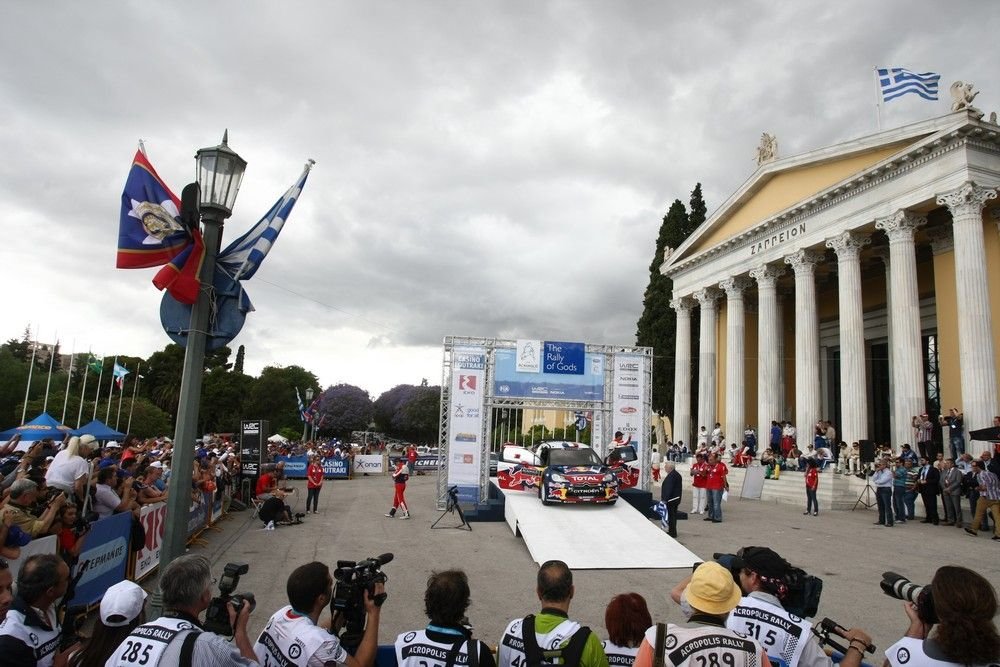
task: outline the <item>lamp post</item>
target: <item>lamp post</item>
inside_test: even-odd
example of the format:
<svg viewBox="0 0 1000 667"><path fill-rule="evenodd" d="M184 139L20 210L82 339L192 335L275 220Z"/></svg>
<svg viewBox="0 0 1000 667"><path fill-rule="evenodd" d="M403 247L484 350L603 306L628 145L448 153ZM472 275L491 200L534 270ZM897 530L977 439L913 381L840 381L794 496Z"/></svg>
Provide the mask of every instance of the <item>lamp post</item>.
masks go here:
<svg viewBox="0 0 1000 667"><path fill-rule="evenodd" d="M311 405L312 398L314 393L312 388L308 388L305 390L306 404L306 411L302 414L303 424L303 430L302 441L306 442L309 427L309 423L306 419L305 414Z"/></svg>
<svg viewBox="0 0 1000 667"><path fill-rule="evenodd" d="M197 165L196 177L199 194L197 209L203 228L205 254L198 278L202 286L192 309L181 382L167 506L167 518L158 569L161 574L171 561L184 554L190 508L194 449L204 368L207 332L210 326L210 294L224 221L230 216L247 163L227 146L228 136L227 130L220 145L198 150L195 156Z"/></svg>

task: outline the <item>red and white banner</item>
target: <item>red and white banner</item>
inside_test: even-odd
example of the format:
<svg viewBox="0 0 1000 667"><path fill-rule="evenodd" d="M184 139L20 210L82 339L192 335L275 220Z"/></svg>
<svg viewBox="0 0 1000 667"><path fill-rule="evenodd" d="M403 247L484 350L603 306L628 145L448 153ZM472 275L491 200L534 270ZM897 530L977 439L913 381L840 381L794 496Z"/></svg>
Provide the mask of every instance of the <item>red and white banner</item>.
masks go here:
<svg viewBox="0 0 1000 667"><path fill-rule="evenodd" d="M644 455L649 445L649 427L644 401L646 390L647 358L641 355L623 354L615 354L614 359L613 376L612 433L619 432L623 434L622 441L628 441L634 446L638 459L628 466L637 470L636 480L641 479L642 462L647 459ZM608 452L617 445L612 441L608 446Z"/></svg>
<svg viewBox="0 0 1000 667"><path fill-rule="evenodd" d="M133 580L137 581L152 572L158 567L165 526L166 511L167 507L166 503L157 503L143 506L140 511L140 520L145 530L145 543L136 555L136 561L133 576Z"/></svg>

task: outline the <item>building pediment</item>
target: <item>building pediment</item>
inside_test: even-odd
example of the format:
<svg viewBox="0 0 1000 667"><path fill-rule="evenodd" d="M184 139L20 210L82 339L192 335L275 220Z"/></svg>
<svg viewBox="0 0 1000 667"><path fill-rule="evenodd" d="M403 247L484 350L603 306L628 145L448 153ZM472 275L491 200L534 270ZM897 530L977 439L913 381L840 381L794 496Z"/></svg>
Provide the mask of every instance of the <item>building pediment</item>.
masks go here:
<svg viewBox="0 0 1000 667"><path fill-rule="evenodd" d="M966 113L960 112L885 131L855 140L762 164L739 189L702 224L662 265L661 272L669 275L696 261L728 241L768 226L773 221L783 219L835 194L839 194L892 166L927 151L927 147L970 124L981 125Z"/></svg>

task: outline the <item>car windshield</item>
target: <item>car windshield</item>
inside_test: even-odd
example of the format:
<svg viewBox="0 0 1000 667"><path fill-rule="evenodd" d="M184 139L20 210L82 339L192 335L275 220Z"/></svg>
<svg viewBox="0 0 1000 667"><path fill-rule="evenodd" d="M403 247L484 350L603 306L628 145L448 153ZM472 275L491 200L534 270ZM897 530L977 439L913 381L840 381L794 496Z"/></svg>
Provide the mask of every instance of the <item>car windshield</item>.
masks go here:
<svg viewBox="0 0 1000 667"><path fill-rule="evenodd" d="M601 461L593 450L588 448L583 448L579 449L551 449L549 455L549 464L556 466L598 466L603 465Z"/></svg>

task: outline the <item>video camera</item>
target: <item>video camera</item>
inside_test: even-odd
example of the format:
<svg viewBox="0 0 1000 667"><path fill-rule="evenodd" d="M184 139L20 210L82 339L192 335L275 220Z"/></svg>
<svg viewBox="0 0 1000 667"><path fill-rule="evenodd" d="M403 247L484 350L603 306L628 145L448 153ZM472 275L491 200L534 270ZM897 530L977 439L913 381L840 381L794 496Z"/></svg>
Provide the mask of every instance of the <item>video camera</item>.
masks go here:
<svg viewBox="0 0 1000 667"><path fill-rule="evenodd" d="M239 577L249 572L249 565L245 563L227 563L223 574L218 583L220 595L212 598L206 611L206 616L204 626L206 630L225 637L231 637L234 633L234 629L230 621L227 604L232 601L235 610L238 615L245 604L249 604L251 613L256 607L255 594L246 592L237 594L233 593L239 584Z"/></svg>
<svg viewBox="0 0 1000 667"><path fill-rule="evenodd" d="M377 606L381 607L387 598L386 592L375 594L375 584L387 582L387 575L379 569L385 564L391 562L395 556L391 553L385 553L362 561L338 560L336 568L333 573L336 583L331 604L331 613L335 621L342 620L345 624L345 630L341 638L341 643L348 647L358 646L363 635L366 619L366 613L364 603L364 594L365 590Z"/></svg>
<svg viewBox="0 0 1000 667"><path fill-rule="evenodd" d="M911 602L916 606L919 619L928 625L938 623L929 586L922 586L915 584L904 576L888 571L883 573L880 587L885 594L897 599Z"/></svg>
<svg viewBox="0 0 1000 667"><path fill-rule="evenodd" d="M815 616L818 611L823 585L822 579L808 574L800 568L789 566L784 582L787 588L787 593L780 601L783 608L788 612L802 618L810 618ZM745 566L743 558L746 549L740 549L736 554L714 553L712 558L729 571L737 585L740 585L739 573Z"/></svg>

